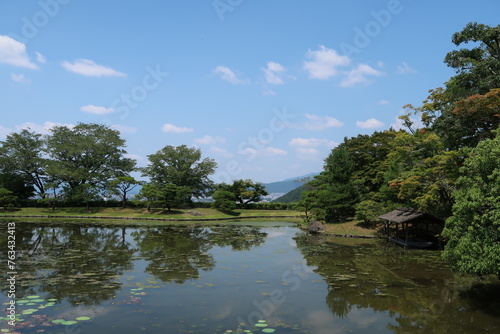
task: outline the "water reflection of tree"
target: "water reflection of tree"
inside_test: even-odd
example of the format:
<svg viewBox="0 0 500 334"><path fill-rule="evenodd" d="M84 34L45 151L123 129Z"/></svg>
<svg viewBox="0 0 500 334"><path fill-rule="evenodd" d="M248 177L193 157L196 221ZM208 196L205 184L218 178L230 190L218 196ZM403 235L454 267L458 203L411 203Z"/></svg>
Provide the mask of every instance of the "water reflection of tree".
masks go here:
<svg viewBox="0 0 500 334"><path fill-rule="evenodd" d="M393 321L386 326L395 333L422 333L427 332L442 333L459 332L459 328L488 328L492 333L500 330L500 322L497 318L486 315L482 316L465 300L461 298L459 291L466 290L475 278L469 277L460 277L450 272L439 258L439 252L420 252L416 251L406 252L394 248L386 249L383 245L378 243L350 245L340 243L349 240L341 240L337 243L327 242L326 238L300 235L295 238L299 250L303 253L308 265L317 267L316 272L323 276L329 287L326 302L332 313L339 317L346 317L353 308L369 308L376 312L389 314Z"/></svg>
<svg viewBox="0 0 500 334"><path fill-rule="evenodd" d="M212 244L219 247L226 247L230 246L234 251L241 251L248 250L261 244L265 241L267 234L268 233L262 232L260 228L248 226L219 226L215 228L212 228L209 237Z"/></svg>
<svg viewBox="0 0 500 334"><path fill-rule="evenodd" d="M139 248L140 255L148 262L145 270L159 279L164 282L173 282L181 284L190 279L198 278L200 269L206 271L210 270L215 266L215 262L211 254L208 253L210 246L208 237L209 229L197 228L158 227L136 230L132 234Z"/></svg>
<svg viewBox="0 0 500 334"><path fill-rule="evenodd" d="M123 238L123 229L94 227L82 224L70 224L46 226L16 223L16 236L32 236L17 238L18 257L16 262L21 290L21 295L30 292L39 292L43 291L48 292L50 298L66 299L72 304L95 304L105 300L112 299L121 285L116 277L132 267L131 258L135 251Z"/></svg>
<svg viewBox="0 0 500 334"><path fill-rule="evenodd" d="M238 226L213 227L213 228L168 226L137 230L132 234L139 248L140 254L148 263L145 270L164 282L172 282L181 284L190 279L197 279L202 271L212 270L215 266L215 261L209 250L215 246L223 247L231 246L233 250L247 250L264 242L266 234L262 232L257 228L249 228Z"/></svg>

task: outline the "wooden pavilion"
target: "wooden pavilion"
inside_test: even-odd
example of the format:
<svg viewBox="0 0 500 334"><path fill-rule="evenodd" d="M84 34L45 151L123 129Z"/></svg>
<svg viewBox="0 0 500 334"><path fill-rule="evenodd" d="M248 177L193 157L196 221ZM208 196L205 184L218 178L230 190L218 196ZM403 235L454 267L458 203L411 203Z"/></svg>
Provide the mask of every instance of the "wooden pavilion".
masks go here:
<svg viewBox="0 0 500 334"><path fill-rule="evenodd" d="M434 246L437 238L438 246L441 249L441 233L444 227L444 220L430 214L421 212L410 208L400 208L378 217L385 221L385 227L388 241L392 241L401 246L408 248L426 248ZM391 236L391 224L395 223L394 228Z"/></svg>

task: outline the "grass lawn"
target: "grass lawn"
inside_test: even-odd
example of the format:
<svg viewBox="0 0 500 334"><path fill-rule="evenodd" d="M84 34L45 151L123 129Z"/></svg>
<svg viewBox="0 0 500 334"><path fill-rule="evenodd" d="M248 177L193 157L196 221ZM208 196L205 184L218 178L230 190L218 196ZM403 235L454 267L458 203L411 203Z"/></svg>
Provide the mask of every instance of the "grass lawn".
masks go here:
<svg viewBox="0 0 500 334"><path fill-rule="evenodd" d="M294 222L299 223L305 227L306 225L301 217L302 212L291 210L257 210L241 209L231 214L223 213L211 208L174 209L170 212L160 209L153 209L149 212L143 208L90 208L90 211L83 207L56 208L56 211L49 208L39 208L32 207L28 208L18 208L6 210L0 209L0 215L31 215L52 216L56 215L63 216L90 216L109 217L111 220L113 217L162 218L180 219L188 221L192 220L224 218L241 218L246 220L255 217L264 216L267 218L254 218L261 220ZM343 223L325 224L327 234L370 236L375 236L380 226L369 226L359 221L352 220ZM288 216L296 218L273 218L278 216ZM194 211L202 215L196 216L190 213Z"/></svg>
<svg viewBox="0 0 500 334"><path fill-rule="evenodd" d="M341 223L325 224L326 229L325 233L330 234L350 235L365 236L376 236L379 230L380 226L376 225L368 225L360 221L349 221Z"/></svg>
<svg viewBox="0 0 500 334"><path fill-rule="evenodd" d="M291 219L298 222L300 221L300 212L291 210L252 210L242 209L230 214L220 212L214 209L208 208L178 209L174 209L170 212L160 209L153 209L149 212L143 208L90 208L90 210L78 207L62 208L56 208L56 211L49 208L19 208L8 210L0 210L0 215L45 215L52 216L56 215L63 216L92 216L107 217L111 218L116 217L161 218L193 220L209 218L209 219L234 217L235 218L249 218L259 216L263 216L271 218L278 216L293 216L298 218L287 218L287 221ZM201 214L199 217L188 212L196 212Z"/></svg>

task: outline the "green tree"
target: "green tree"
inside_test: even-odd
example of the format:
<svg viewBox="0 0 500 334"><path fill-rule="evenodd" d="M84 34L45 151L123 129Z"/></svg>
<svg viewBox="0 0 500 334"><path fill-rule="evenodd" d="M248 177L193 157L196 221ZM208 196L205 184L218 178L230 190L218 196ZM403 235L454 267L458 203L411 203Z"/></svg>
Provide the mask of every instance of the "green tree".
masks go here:
<svg viewBox="0 0 500 334"><path fill-rule="evenodd" d="M155 184L151 183L147 183L149 184L144 184L140 191L136 197L138 199L142 199L146 201L146 205L148 213L150 211L152 206L160 199L161 195L161 191L159 186Z"/></svg>
<svg viewBox="0 0 500 334"><path fill-rule="evenodd" d="M190 188L183 186L179 186L171 183L167 183L169 184L159 186L160 193L160 197L158 199L158 204L165 208L170 212L172 208L181 206L182 205L191 202L191 194L192 192Z"/></svg>
<svg viewBox="0 0 500 334"><path fill-rule="evenodd" d="M471 22L466 25L462 31L453 34L452 41L457 47L463 44L473 43L474 47L468 49L464 48L452 51L447 54L444 61L450 67L456 70L457 74L454 78L454 84L468 92L468 96L475 94L487 94L491 89L500 88L500 25L493 27L487 25ZM466 97L462 95L459 99Z"/></svg>
<svg viewBox="0 0 500 334"><path fill-rule="evenodd" d="M2 206L6 211L7 207L15 206L13 205L17 202L17 198L13 193L13 192L7 189L3 188L0 187L0 206Z"/></svg>
<svg viewBox="0 0 500 334"><path fill-rule="evenodd" d="M48 154L52 158L48 165L47 171L51 179L60 181L65 186L69 198L76 197L81 190L77 188L85 184L85 192L89 192L89 186L101 190L106 186L108 180L121 176L125 176L134 169L135 161L125 157L125 140L121 138L119 132L104 125L80 123L73 128L58 126L51 129L51 133L47 138L47 146Z"/></svg>
<svg viewBox="0 0 500 334"><path fill-rule="evenodd" d="M247 204L251 202L259 202L262 200L262 196L268 195L268 193L265 189L265 187L262 183L258 182L254 182L249 179L234 180L232 184L230 185L224 183L219 185L218 188L220 190L224 190L233 193L235 199L238 203L243 204Z"/></svg>
<svg viewBox="0 0 500 334"><path fill-rule="evenodd" d="M461 170L462 174L457 183L458 190L453 194L456 202L453 208L453 215L447 219L443 235L449 239L443 254L444 259L450 262L453 268L463 273L470 273L480 275L494 274L500 277L500 131L496 130L496 138L482 141L476 148L472 149Z"/></svg>
<svg viewBox="0 0 500 334"><path fill-rule="evenodd" d="M351 154L347 148L343 147L336 147L325 160L324 171L318 175L311 181L307 184L314 190L305 192L304 193L303 201L300 206L308 209L317 219L329 222L338 222L354 214L354 206L357 200L357 193L353 178L355 164Z"/></svg>
<svg viewBox="0 0 500 334"><path fill-rule="evenodd" d="M212 203L212 207L222 212L232 212L236 207L236 197L234 193L230 191L220 189L215 191L212 195L214 202Z"/></svg>
<svg viewBox="0 0 500 334"><path fill-rule="evenodd" d="M125 208L127 201L127 195L142 182L135 180L135 178L131 176L119 176L115 179L110 181L108 186L112 194L120 196L122 203L122 207Z"/></svg>
<svg viewBox="0 0 500 334"><path fill-rule="evenodd" d="M179 146L166 146L154 154L148 155L149 165L142 169L143 175L149 177L152 182L158 184L173 184L184 187L190 188L194 197L202 197L208 195L213 188L214 183L209 178L215 171L217 164L214 159L206 158L202 159L200 149L193 148L189 148L185 145Z"/></svg>
<svg viewBox="0 0 500 334"><path fill-rule="evenodd" d="M2 173L0 176L0 187L4 188L10 191L15 195L17 199L22 200L20 201L26 200L33 196L35 192L34 188L26 177L18 174L6 173Z"/></svg>
<svg viewBox="0 0 500 334"><path fill-rule="evenodd" d="M491 91L500 88L500 26L494 27L476 23L469 23L462 31L455 33L452 37L452 42L457 46L468 43L472 43L473 47L468 49L453 50L447 54L444 61L450 67L456 70L457 74L447 82L445 88L432 89L428 98L423 101L423 105L417 108L410 105L405 106L420 115L424 124L432 129L444 142L447 149L457 150L463 147L475 147L479 141L490 137L491 130L498 127L498 105L498 99L493 107L484 104L478 109L471 106L481 100L490 104L499 94ZM482 95L480 100L475 99Z"/></svg>
<svg viewBox="0 0 500 334"><path fill-rule="evenodd" d="M8 173L18 175L25 179L28 185L34 186L39 196L45 197L45 188L47 159L43 158L43 154L45 149L45 144L41 135L29 130L24 129L17 133L12 133L7 136L6 140L0 143L0 165L4 173Z"/></svg>

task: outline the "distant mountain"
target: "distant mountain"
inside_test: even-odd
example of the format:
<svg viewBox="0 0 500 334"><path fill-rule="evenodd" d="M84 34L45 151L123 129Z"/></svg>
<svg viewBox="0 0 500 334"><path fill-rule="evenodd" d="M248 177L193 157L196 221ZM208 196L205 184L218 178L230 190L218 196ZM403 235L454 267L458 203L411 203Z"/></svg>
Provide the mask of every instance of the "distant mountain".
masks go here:
<svg viewBox="0 0 500 334"><path fill-rule="evenodd" d="M315 176L320 173L311 173L306 175L287 179L281 181L269 183L264 183L264 185L269 194L276 193L287 193L301 186L307 182Z"/></svg>
<svg viewBox="0 0 500 334"><path fill-rule="evenodd" d="M293 190L292 190L285 194L279 197L272 200L272 202L281 203L294 203L300 201L302 193L305 189L306 187L307 186L303 185Z"/></svg>

